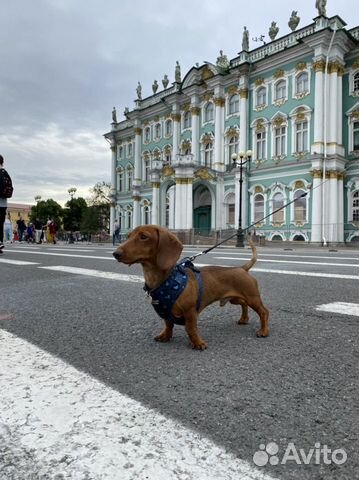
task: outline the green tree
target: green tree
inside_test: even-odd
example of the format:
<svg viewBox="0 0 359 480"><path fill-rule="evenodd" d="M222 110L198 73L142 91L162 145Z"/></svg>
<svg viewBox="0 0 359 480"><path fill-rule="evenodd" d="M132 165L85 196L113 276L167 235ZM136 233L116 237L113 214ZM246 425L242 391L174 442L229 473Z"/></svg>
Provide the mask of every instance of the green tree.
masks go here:
<svg viewBox="0 0 359 480"><path fill-rule="evenodd" d="M47 199L49 200L45 200L39 201L36 205L31 208L30 216L29 217L31 222L34 222L38 217L44 226L47 223L48 219L54 220L59 229L62 224L63 208L57 202L52 199Z"/></svg>
<svg viewBox="0 0 359 480"><path fill-rule="evenodd" d="M65 204L65 208L63 210L63 220L64 230L75 232L73 231L79 231L83 219L87 209L87 203L85 199L81 197L76 198L72 198Z"/></svg>
<svg viewBox="0 0 359 480"><path fill-rule="evenodd" d="M95 232L96 231L109 231L111 198L111 184L103 181L95 184L90 190L91 195L88 201L89 208L86 217L84 220L87 227L87 231Z"/></svg>

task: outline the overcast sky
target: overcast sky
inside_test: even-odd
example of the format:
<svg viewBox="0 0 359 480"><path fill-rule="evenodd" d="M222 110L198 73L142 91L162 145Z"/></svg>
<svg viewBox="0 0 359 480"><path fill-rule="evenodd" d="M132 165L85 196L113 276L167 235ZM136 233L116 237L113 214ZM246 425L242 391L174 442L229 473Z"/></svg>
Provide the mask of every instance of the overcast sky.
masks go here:
<svg viewBox="0 0 359 480"><path fill-rule="evenodd" d="M5 157L6 167L13 178L15 190L12 202L33 203L35 195L41 195L42 199L52 198L62 204L69 199L68 187L77 187L77 195L89 197L89 188L99 181L110 181L111 153L103 134L110 130L112 107L116 106L118 122L123 119L122 113L125 107L133 108L138 80L142 85L144 98L152 93L151 85L156 78L160 84L165 73L173 83L176 59L180 62L183 77L196 62L210 61L214 64L221 48L230 60L241 50L243 25L250 31L250 49L260 46L251 39L265 33L268 41L268 30L272 21L276 21L280 29L278 37L289 33L288 21L292 10L297 10L301 20L298 28L308 25L317 14L314 0L178 0L174 2L166 0L12 0L2 2L0 18L0 153ZM359 25L359 0L327 0L327 16L340 15L350 28Z"/></svg>

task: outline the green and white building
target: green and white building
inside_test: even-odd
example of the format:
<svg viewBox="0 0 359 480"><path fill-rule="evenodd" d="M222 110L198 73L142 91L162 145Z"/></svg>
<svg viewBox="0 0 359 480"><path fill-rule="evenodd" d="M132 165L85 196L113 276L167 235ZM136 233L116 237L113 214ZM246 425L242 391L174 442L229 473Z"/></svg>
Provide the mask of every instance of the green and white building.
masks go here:
<svg viewBox="0 0 359 480"><path fill-rule="evenodd" d="M112 194L111 225L120 218L122 233L145 223L164 225L173 230L206 234L238 227L239 209L239 161L243 160L242 228L257 222L255 234L265 236L267 240L300 241L329 244L359 241L359 26L348 30L344 21L338 16L327 18L323 9L310 25L299 28L292 21L290 34L277 39L273 33L271 42L252 50L248 50L248 32L244 31L242 50L237 57L230 60L221 52L215 63L197 64L181 77L178 62L174 82L169 87L167 77L162 80L163 87L157 92L157 82L153 86L153 96L142 98L139 84L134 110L125 109L125 120L118 121L114 110L111 131L104 135L111 145L112 157ZM272 211L300 196L306 191L306 196L271 216ZM233 153L238 154L236 166L232 162Z"/></svg>

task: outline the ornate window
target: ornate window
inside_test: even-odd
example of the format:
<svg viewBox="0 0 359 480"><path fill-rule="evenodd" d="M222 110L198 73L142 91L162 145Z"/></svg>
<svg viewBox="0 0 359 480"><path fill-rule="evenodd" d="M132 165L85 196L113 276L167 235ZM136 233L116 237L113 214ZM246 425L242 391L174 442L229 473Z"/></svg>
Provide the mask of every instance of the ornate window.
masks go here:
<svg viewBox="0 0 359 480"><path fill-rule="evenodd" d="M118 191L121 192L124 190L124 173L122 169L118 171Z"/></svg>
<svg viewBox="0 0 359 480"><path fill-rule="evenodd" d="M255 159L258 160L264 160L266 157L266 132L264 128L263 130L257 131L255 135L256 135L255 154Z"/></svg>
<svg viewBox="0 0 359 480"><path fill-rule="evenodd" d="M358 151L359 149L359 121L355 121L354 123L353 121L353 151Z"/></svg>
<svg viewBox="0 0 359 480"><path fill-rule="evenodd" d="M306 94L309 90L309 77L307 72L302 72L295 77L295 95L300 96Z"/></svg>
<svg viewBox="0 0 359 480"><path fill-rule="evenodd" d="M123 159L123 148L124 147L120 146L118 148L118 157L120 160Z"/></svg>
<svg viewBox="0 0 359 480"><path fill-rule="evenodd" d="M256 90L255 102L255 106L257 107L261 107L267 104L267 94L266 89L265 87L261 87Z"/></svg>
<svg viewBox="0 0 359 480"><path fill-rule="evenodd" d="M280 80L275 84L274 91L274 99L277 103L279 101L283 101L286 99L287 95L286 81L284 80Z"/></svg>
<svg viewBox="0 0 359 480"><path fill-rule="evenodd" d="M300 153L302 153L308 151L308 122L307 120L303 120L295 123L295 152Z"/></svg>
<svg viewBox="0 0 359 480"><path fill-rule="evenodd" d="M208 102L205 106L204 109L204 122L210 122L214 120L214 106L212 102Z"/></svg>
<svg viewBox="0 0 359 480"><path fill-rule="evenodd" d="M132 210L128 209L126 212L126 226L129 231L132 227Z"/></svg>
<svg viewBox="0 0 359 480"><path fill-rule="evenodd" d="M355 95L359 95L359 72L356 72L353 76L353 92Z"/></svg>
<svg viewBox="0 0 359 480"><path fill-rule="evenodd" d="M161 124L159 123L158 122L155 126L155 139L157 139L157 140L161 138Z"/></svg>
<svg viewBox="0 0 359 480"><path fill-rule="evenodd" d="M209 168L213 167L212 166L213 156L213 144L211 143L206 143L204 147L204 165Z"/></svg>
<svg viewBox="0 0 359 480"><path fill-rule="evenodd" d="M191 128L192 124L192 116L190 111L186 111L183 116L183 129L186 129Z"/></svg>
<svg viewBox="0 0 359 480"><path fill-rule="evenodd" d="M261 194L256 194L254 197L254 222L258 222L262 220L265 216L264 211L264 196Z"/></svg>
<svg viewBox="0 0 359 480"><path fill-rule="evenodd" d="M272 201L272 210L273 212L278 209L282 208L284 205L284 197L282 193L278 192L274 194ZM281 224L284 223L284 209L281 209L272 215L272 222Z"/></svg>
<svg viewBox="0 0 359 480"><path fill-rule="evenodd" d="M359 222L359 191L357 191L353 194L352 211L352 221L355 222Z"/></svg>
<svg viewBox="0 0 359 480"><path fill-rule="evenodd" d="M128 166L130 167L127 167L127 191L131 191L132 189L133 171L132 167Z"/></svg>
<svg viewBox="0 0 359 480"><path fill-rule="evenodd" d="M170 137L172 134L172 121L173 120L169 119L165 122L165 135L166 137Z"/></svg>
<svg viewBox="0 0 359 480"><path fill-rule="evenodd" d="M148 143L150 142L151 132L150 128L149 126L144 129L144 143Z"/></svg>
<svg viewBox="0 0 359 480"><path fill-rule="evenodd" d="M275 126L273 132L273 142L274 140L273 147L273 153L275 157L281 157L285 155L286 153L286 145L287 129L286 125L282 125L278 126Z"/></svg>
<svg viewBox="0 0 359 480"><path fill-rule="evenodd" d="M228 148L228 152L229 156L228 155L229 161L230 164L231 160L232 154L237 153L238 153L238 145L239 145L237 136L233 136L229 138Z"/></svg>
<svg viewBox="0 0 359 480"><path fill-rule="evenodd" d="M235 94L231 96L228 101L228 114L231 115L239 112L239 98L238 94Z"/></svg>
<svg viewBox="0 0 359 480"><path fill-rule="evenodd" d="M145 224L147 225L151 223L150 207L147 201L147 199L144 203L143 210L143 224Z"/></svg>
<svg viewBox="0 0 359 480"><path fill-rule="evenodd" d="M307 215L307 202L306 197L299 198L305 193L303 190L296 190L294 193L293 199L297 201L294 202L294 222L303 224L306 223Z"/></svg>
<svg viewBox="0 0 359 480"><path fill-rule="evenodd" d="M129 144L128 142L128 149L127 147L128 157L131 157L133 153L133 146L131 141Z"/></svg>
<svg viewBox="0 0 359 480"><path fill-rule="evenodd" d="M144 181L145 183L149 183L150 181L150 161L147 157L144 161Z"/></svg>

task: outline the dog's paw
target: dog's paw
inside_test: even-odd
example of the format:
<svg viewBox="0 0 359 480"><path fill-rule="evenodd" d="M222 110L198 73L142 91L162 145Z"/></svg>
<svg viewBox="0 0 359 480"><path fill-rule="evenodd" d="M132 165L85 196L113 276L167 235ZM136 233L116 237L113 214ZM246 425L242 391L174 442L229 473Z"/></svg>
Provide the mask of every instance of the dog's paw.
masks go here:
<svg viewBox="0 0 359 480"><path fill-rule="evenodd" d="M165 342L169 342L171 340L172 336L163 334L161 332L161 334L155 337L154 340L160 342L164 343Z"/></svg>
<svg viewBox="0 0 359 480"><path fill-rule="evenodd" d="M207 343L202 340L195 344L192 344L192 348L196 350L203 350L207 349L208 346Z"/></svg>
<svg viewBox="0 0 359 480"><path fill-rule="evenodd" d="M250 317L241 317L238 321L237 323L240 325L244 325L248 324L249 318Z"/></svg>
<svg viewBox="0 0 359 480"><path fill-rule="evenodd" d="M256 335L258 337L265 337L269 336L269 331L268 329L264 329L260 328L262 329L257 330Z"/></svg>

